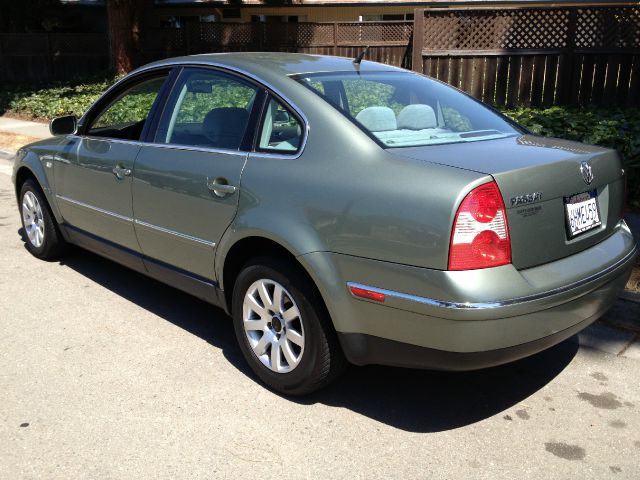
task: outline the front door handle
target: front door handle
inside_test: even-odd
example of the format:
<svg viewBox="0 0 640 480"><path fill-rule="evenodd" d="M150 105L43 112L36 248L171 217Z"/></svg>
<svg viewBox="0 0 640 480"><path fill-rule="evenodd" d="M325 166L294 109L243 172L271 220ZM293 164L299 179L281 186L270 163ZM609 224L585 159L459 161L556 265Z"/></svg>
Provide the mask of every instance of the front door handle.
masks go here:
<svg viewBox="0 0 640 480"><path fill-rule="evenodd" d="M117 179L122 180L126 176L130 176L132 172L131 169L126 168L119 166L117 166L112 169L113 174L115 175Z"/></svg>
<svg viewBox="0 0 640 480"><path fill-rule="evenodd" d="M230 185L226 179L222 177L218 177L211 181L207 179L207 188L211 191L217 196L222 198L227 195L235 193L237 189L237 187L233 185Z"/></svg>

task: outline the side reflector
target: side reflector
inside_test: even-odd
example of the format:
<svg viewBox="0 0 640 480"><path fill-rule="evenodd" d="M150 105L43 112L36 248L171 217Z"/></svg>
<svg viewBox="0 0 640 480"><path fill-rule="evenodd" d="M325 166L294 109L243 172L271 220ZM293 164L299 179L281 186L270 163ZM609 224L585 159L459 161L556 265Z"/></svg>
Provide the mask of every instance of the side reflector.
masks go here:
<svg viewBox="0 0 640 480"><path fill-rule="evenodd" d="M353 286L349 286L350 290L353 295L359 297L376 301L380 302L384 302L385 296L383 293L377 292Z"/></svg>

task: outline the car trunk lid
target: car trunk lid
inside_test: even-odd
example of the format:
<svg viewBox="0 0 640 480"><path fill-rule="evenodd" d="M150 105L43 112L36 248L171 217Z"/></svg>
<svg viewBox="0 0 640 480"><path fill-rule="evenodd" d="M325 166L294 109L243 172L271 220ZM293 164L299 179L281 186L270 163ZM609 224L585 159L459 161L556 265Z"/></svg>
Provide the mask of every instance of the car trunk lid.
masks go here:
<svg viewBox="0 0 640 480"><path fill-rule="evenodd" d="M499 186L506 207L512 247L512 260L515 267L521 269L550 262L577 253L598 243L609 235L620 219L624 194L621 165L617 153L612 150L564 140L528 135L521 135L500 139L463 143L394 149L395 154L491 175ZM586 201L585 208L594 208L589 196L595 197L600 225L573 236L569 225L566 202ZM586 179L583 171L590 171Z"/></svg>

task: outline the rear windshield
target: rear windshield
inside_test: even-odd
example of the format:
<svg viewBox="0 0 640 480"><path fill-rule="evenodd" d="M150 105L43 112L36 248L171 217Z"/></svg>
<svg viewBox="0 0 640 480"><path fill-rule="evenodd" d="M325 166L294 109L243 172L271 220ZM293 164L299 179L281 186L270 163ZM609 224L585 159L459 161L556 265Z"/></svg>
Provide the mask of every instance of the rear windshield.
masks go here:
<svg viewBox="0 0 640 480"><path fill-rule="evenodd" d="M444 84L410 72L334 72L298 75L293 78L327 101L385 147L408 147L461 142L469 142L507 137L521 133L505 119L479 102Z"/></svg>

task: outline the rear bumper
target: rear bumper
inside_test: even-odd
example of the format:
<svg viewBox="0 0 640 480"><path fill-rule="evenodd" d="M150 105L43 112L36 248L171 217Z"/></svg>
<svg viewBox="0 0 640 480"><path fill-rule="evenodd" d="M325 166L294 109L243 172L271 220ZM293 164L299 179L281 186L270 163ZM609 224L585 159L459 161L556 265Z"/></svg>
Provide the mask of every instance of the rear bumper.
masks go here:
<svg viewBox="0 0 640 480"><path fill-rule="evenodd" d="M542 351L563 341L584 329L596 320L602 314L598 313L566 329L551 335L523 344L486 351L474 352L453 352L424 347L364 334L350 333L338 333L338 337L344 352L349 361L356 365L376 364L410 368L419 368L436 370L465 371L486 368L518 360Z"/></svg>
<svg viewBox="0 0 640 480"><path fill-rule="evenodd" d="M599 244L576 255L538 267L520 271L510 266L466 272L445 272L331 254L310 254L314 271L335 275L332 285L318 281L322 295L330 299L327 303L346 355L355 364L371 363L426 368L460 370L476 369L507 362L538 352L564 340L592 323L612 305L627 281L637 254L635 243L629 230L622 221L614 234ZM386 293L384 303L353 297L346 286L350 282ZM340 285L336 285L335 277L346 280Z"/></svg>

